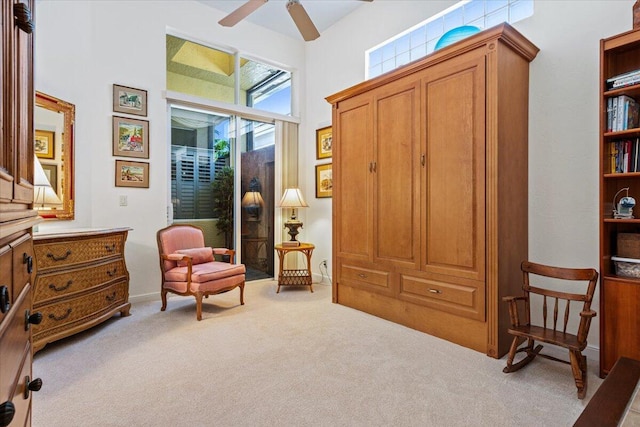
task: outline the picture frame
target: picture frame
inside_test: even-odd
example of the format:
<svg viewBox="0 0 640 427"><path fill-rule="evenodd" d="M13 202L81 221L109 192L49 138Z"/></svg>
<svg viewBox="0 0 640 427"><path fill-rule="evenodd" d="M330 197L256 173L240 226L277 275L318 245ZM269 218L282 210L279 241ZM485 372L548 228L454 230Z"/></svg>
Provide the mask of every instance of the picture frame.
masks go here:
<svg viewBox="0 0 640 427"><path fill-rule="evenodd" d="M58 169L57 165L53 164L41 164L44 172L54 192L58 194L58 186L57 175Z"/></svg>
<svg viewBox="0 0 640 427"><path fill-rule="evenodd" d="M147 117L147 91L143 90L116 84L113 84L113 111L116 112Z"/></svg>
<svg viewBox="0 0 640 427"><path fill-rule="evenodd" d="M315 165L316 171L316 198L332 198L332 186L333 182L332 175L332 163Z"/></svg>
<svg viewBox="0 0 640 427"><path fill-rule="evenodd" d="M316 130L316 158L321 159L332 158L332 126L321 128Z"/></svg>
<svg viewBox="0 0 640 427"><path fill-rule="evenodd" d="M55 131L35 130L34 141L34 151L35 155L39 158L46 159L54 159L55 153Z"/></svg>
<svg viewBox="0 0 640 427"><path fill-rule="evenodd" d="M141 158L149 159L149 121L118 116L113 116L113 156Z"/></svg>
<svg viewBox="0 0 640 427"><path fill-rule="evenodd" d="M120 160L116 159L115 166L115 187L149 188L149 163L143 162Z"/></svg>

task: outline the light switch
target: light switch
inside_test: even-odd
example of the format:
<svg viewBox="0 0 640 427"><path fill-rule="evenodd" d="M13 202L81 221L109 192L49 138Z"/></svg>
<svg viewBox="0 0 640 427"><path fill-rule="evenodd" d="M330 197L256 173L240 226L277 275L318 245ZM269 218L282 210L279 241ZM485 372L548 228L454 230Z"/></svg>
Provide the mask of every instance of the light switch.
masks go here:
<svg viewBox="0 0 640 427"><path fill-rule="evenodd" d="M119 198L119 205L122 206L127 206L128 204L127 196L125 195L121 195Z"/></svg>

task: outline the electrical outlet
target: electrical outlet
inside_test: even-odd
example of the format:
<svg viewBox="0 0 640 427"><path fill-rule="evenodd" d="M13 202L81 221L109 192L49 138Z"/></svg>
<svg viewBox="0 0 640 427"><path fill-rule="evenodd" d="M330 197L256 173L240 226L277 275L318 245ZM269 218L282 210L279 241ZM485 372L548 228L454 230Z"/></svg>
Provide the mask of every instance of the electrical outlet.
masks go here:
<svg viewBox="0 0 640 427"><path fill-rule="evenodd" d="M119 198L119 205L122 206L127 206L128 204L128 199L126 195L120 195Z"/></svg>

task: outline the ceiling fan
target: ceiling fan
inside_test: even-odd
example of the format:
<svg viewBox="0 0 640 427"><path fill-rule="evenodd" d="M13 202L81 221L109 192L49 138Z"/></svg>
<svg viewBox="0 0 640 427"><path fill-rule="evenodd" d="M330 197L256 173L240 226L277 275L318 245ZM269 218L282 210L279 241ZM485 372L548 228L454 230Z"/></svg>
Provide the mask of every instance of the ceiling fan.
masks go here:
<svg viewBox="0 0 640 427"><path fill-rule="evenodd" d="M288 0L286 6L289 13L305 41L309 41L317 39L320 35L317 29L299 0ZM249 0L218 22L221 26L232 27L252 13L267 2L269 0ZM359 0L371 2L372 0Z"/></svg>

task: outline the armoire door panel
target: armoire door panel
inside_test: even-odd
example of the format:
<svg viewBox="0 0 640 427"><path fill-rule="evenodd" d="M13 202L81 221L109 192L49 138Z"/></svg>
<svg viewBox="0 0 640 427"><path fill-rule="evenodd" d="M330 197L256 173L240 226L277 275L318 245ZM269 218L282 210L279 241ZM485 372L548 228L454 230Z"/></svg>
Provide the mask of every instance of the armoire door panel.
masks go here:
<svg viewBox="0 0 640 427"><path fill-rule="evenodd" d="M334 157L335 166L339 171L334 177L334 206L338 206L338 234L337 248L339 254L352 256L370 261L372 257L372 219L373 203L371 195L371 175L370 166L373 159L371 146L372 136L372 130L370 124L372 120L372 111L371 104L368 99L355 99L341 106L338 114L340 118L340 126L333 130L339 133L337 140L340 145L340 153Z"/></svg>
<svg viewBox="0 0 640 427"><path fill-rule="evenodd" d="M419 81L415 80L409 84L400 82L385 88L384 92L377 91L374 115L376 119L374 191L375 206L374 215L375 232L374 247L375 258L400 263L408 263L407 267L419 268L419 233L414 232L419 226L419 177L416 173L419 162L419 112L420 108Z"/></svg>
<svg viewBox="0 0 640 427"><path fill-rule="evenodd" d="M485 267L485 80L484 56L473 53L462 56L446 66L434 66L425 73L424 88L426 135L426 183L423 195L424 232L423 269L434 273L447 274L484 281Z"/></svg>

